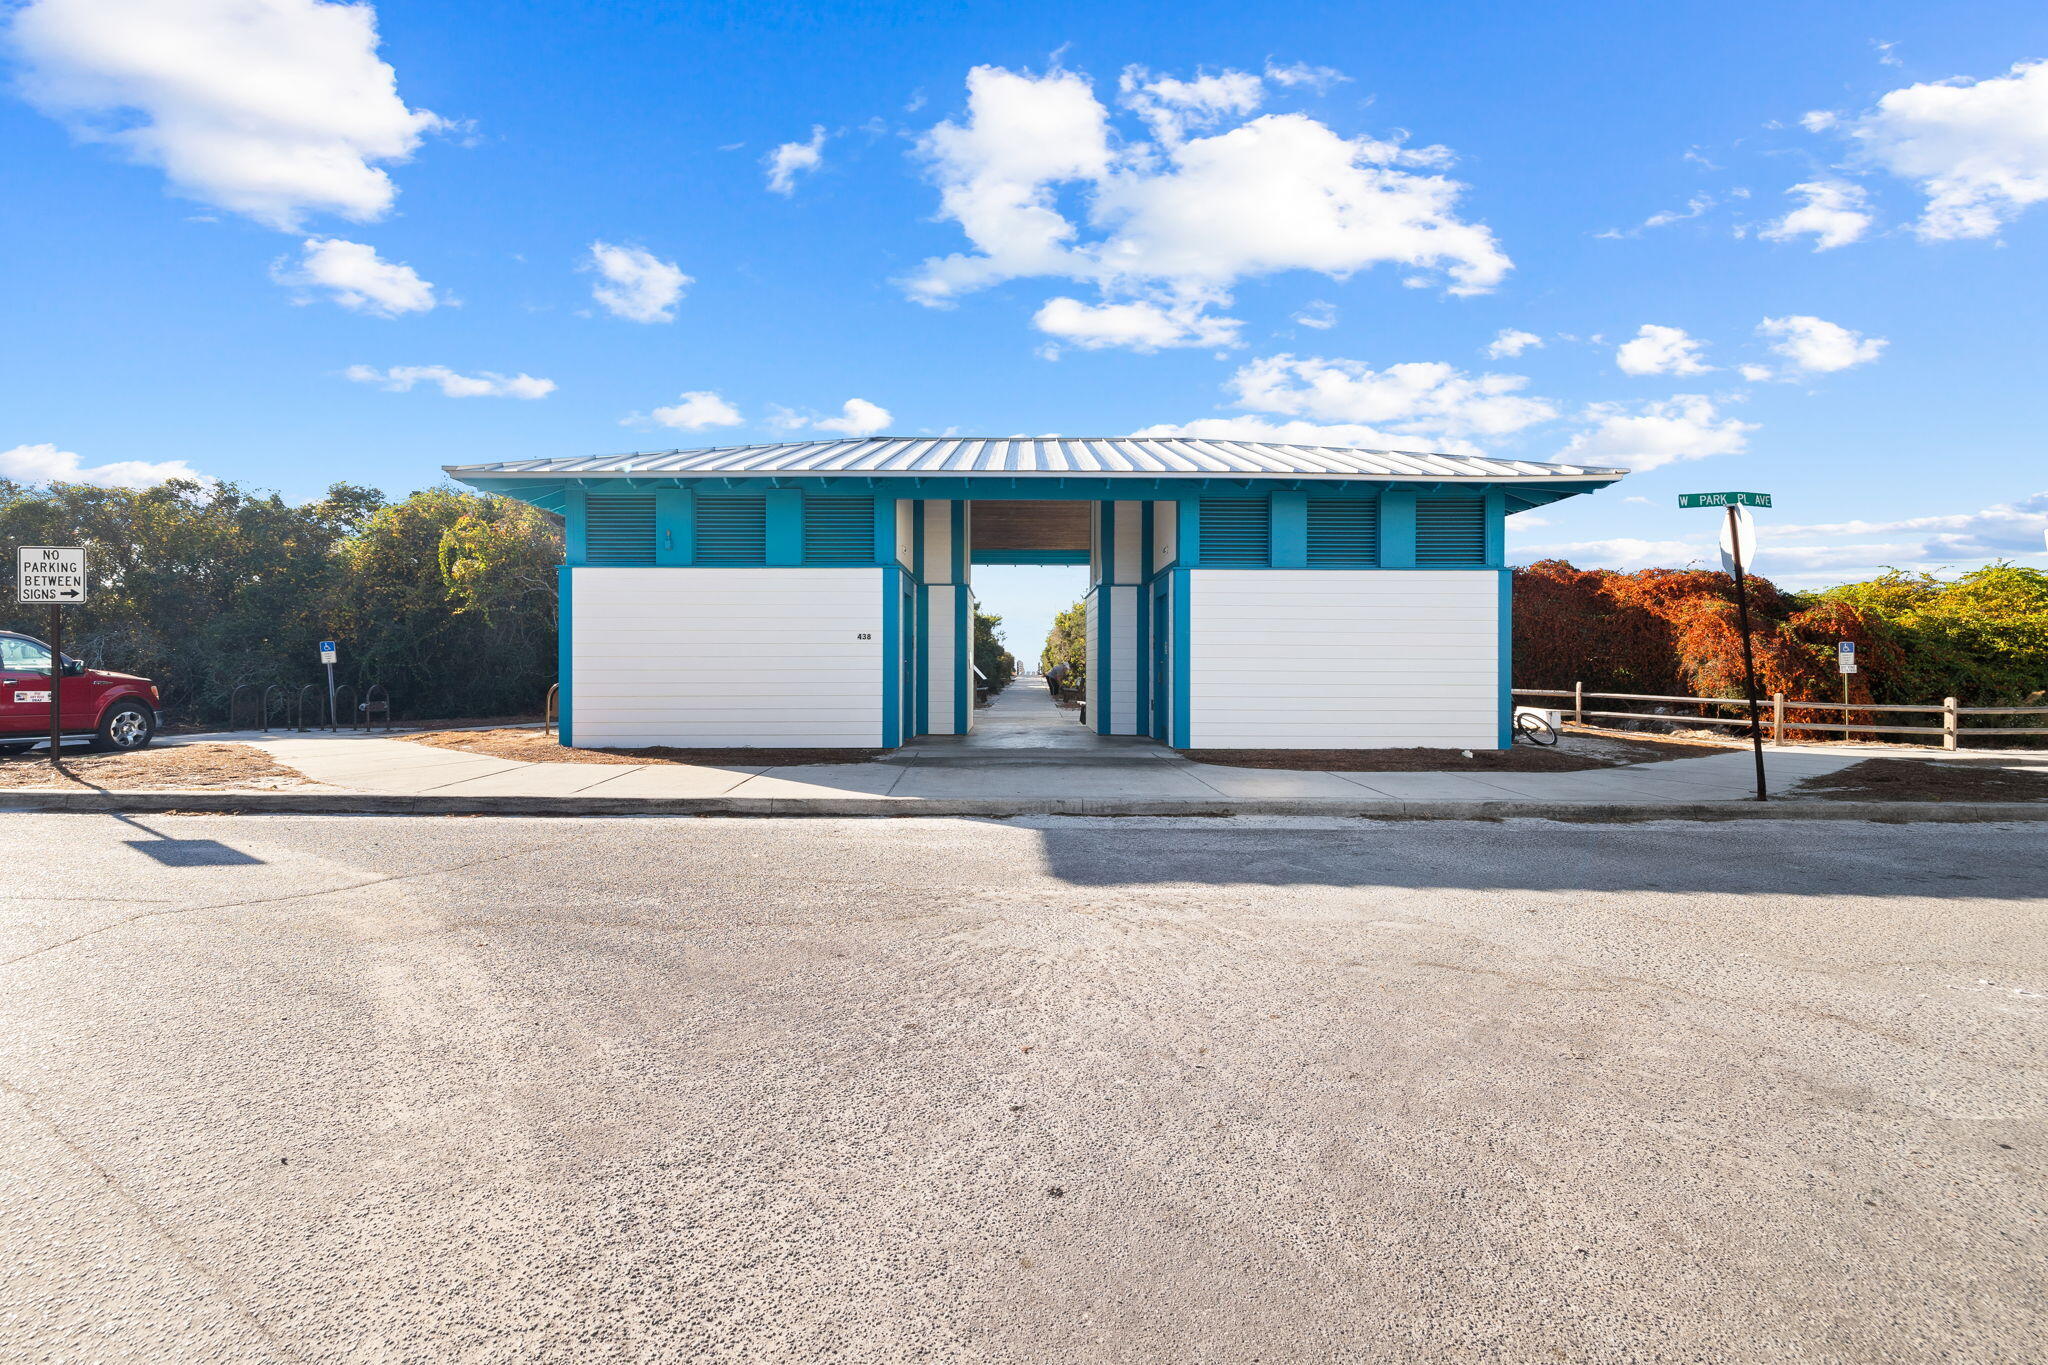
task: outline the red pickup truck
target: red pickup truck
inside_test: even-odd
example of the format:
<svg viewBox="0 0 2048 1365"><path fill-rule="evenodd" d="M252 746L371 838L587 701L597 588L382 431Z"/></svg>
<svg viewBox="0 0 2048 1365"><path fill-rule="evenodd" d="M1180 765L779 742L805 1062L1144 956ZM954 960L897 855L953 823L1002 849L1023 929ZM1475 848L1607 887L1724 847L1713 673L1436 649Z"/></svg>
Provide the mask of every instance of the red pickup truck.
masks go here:
<svg viewBox="0 0 2048 1365"><path fill-rule="evenodd" d="M80 660L64 658L59 697L61 729L68 736L90 736L94 748L104 750L137 750L149 745L159 727L159 694L151 680L133 675L85 668ZM0 754L23 753L49 734L50 647L26 635L0 631Z"/></svg>

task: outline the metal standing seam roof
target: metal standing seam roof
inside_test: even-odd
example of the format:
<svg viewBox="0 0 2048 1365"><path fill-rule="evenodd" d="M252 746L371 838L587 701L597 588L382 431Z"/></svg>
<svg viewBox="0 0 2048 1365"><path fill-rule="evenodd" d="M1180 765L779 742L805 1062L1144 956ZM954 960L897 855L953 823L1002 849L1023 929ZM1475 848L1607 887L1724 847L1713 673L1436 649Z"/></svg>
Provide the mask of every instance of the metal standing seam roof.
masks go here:
<svg viewBox="0 0 2048 1365"><path fill-rule="evenodd" d="M457 479L577 478L614 476L689 477L864 475L869 476L1022 476L1296 478L1469 480L1480 483L1614 480L1627 472L1621 469L1465 455L1174 437L1039 438L879 437L734 446L660 452L550 458L444 466Z"/></svg>

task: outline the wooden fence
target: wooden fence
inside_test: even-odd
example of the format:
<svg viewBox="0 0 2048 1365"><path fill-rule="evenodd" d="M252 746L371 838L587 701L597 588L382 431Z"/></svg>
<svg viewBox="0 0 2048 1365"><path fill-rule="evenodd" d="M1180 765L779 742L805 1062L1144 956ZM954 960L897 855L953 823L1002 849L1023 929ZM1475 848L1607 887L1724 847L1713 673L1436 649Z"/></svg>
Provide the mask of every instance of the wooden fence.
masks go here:
<svg viewBox="0 0 2048 1365"><path fill-rule="evenodd" d="M1846 740L1852 733L1940 736L1942 748L1954 751L1964 737L2033 736L2048 744L2048 727L1998 728L1964 727L1963 716L2048 715L2048 707L1963 707L1951 696L1938 705L1823 702L1787 699L1782 693L1775 693L1761 701L1773 743L1784 744L1787 730L1839 732ZM1708 707L1748 708L1742 698L1707 698L1588 692L1577 682L1571 690L1513 688L1513 696L1567 699L1571 705L1556 708L1581 724L1587 717L1747 727L1748 717L1707 714ZM1649 702L1698 707L1697 713L1676 715L1637 711L1587 710L1586 700ZM1914 713L1940 716L1940 725L1882 725L1853 719L1853 713ZM1788 712L1843 712L1839 722L1788 720Z"/></svg>

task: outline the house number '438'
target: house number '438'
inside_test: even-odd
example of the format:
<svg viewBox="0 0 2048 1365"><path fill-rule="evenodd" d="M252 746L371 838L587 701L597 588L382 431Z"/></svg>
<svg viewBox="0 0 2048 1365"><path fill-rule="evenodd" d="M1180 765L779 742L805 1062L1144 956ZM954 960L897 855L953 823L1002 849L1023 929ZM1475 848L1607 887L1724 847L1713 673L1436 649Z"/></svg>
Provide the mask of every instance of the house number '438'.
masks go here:
<svg viewBox="0 0 2048 1365"><path fill-rule="evenodd" d="M856 635L857 640L869 640L873 638L871 633L861 632Z"/></svg>

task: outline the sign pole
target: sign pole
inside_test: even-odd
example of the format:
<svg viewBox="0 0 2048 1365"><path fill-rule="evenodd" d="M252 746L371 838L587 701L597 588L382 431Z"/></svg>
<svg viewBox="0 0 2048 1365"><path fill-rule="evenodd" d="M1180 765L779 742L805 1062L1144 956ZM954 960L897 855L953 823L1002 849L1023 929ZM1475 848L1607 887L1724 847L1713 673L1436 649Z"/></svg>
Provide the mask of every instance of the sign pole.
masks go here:
<svg viewBox="0 0 2048 1365"><path fill-rule="evenodd" d="M50 621L49 629L51 656L49 735L50 763L59 767L61 760L61 721L60 702L62 679L61 607L53 602L49 607Z"/></svg>
<svg viewBox="0 0 2048 1365"><path fill-rule="evenodd" d="M1762 733L1743 557L1748 547L1739 534L1736 505L1731 502L1727 507L1729 541L1735 551L1730 558L1737 599L1739 625L1741 631L1746 693L1754 758L1758 802L1768 801L1767 795Z"/></svg>

